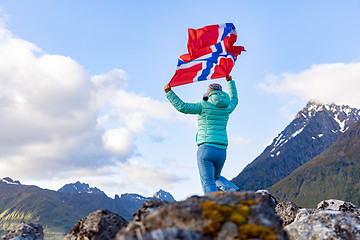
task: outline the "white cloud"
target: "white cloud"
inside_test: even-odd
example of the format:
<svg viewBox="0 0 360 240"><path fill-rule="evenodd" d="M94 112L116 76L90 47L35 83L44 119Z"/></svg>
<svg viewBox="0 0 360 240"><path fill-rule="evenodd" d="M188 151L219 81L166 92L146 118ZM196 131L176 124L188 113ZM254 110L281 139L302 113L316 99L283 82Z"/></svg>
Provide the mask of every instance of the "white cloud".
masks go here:
<svg viewBox="0 0 360 240"><path fill-rule="evenodd" d="M39 47L27 41L14 37L11 32L0 25L0 177L9 176L26 183L42 183L49 187L79 180L100 183L116 185L114 180L120 178L119 173L124 175L124 181L141 182L133 186L145 189L150 187L158 188L170 185L180 179L174 175L150 164L140 165L133 160L126 162L137 153L138 138L161 141L167 136L165 132L159 131L163 122L178 118L170 103L156 100L126 90L128 76L125 71L116 68L106 73L89 77L81 65L69 57L44 53ZM126 183L121 182L116 186L121 186Z"/></svg>
<svg viewBox="0 0 360 240"><path fill-rule="evenodd" d="M116 129L113 129L109 130L104 134L102 139L104 144L107 149L120 155L121 156L126 156L130 155L131 152L130 152L133 147L134 142L131 138L130 131L125 128L120 128Z"/></svg>
<svg viewBox="0 0 360 240"><path fill-rule="evenodd" d="M332 103L348 105L360 108L360 83L359 79L360 73L360 62L344 64L346 63L322 64L314 65L310 68L299 73L285 73L278 75L269 76L264 83L260 84L260 87L267 92L283 94L303 100L316 100L325 103Z"/></svg>
<svg viewBox="0 0 360 240"><path fill-rule="evenodd" d="M169 104L163 102L139 95L133 92L129 92L122 88L127 85L127 76L125 72L119 69L115 69L110 72L92 77L91 80L94 84L96 89L96 97L98 107L106 110L100 112L98 118L98 123L106 132L103 134L102 139L105 147L113 153L123 157L129 157L135 153L137 149L135 142L138 138L148 134L152 138L155 136L160 137L158 133L154 133L151 129L156 125L160 125L159 120L169 120L173 117L175 112Z"/></svg>
<svg viewBox="0 0 360 240"><path fill-rule="evenodd" d="M12 162L24 163L18 166L20 170L30 163L41 162L40 166L46 166L48 161L56 159L67 160L69 154L79 142L80 138L90 130L96 123L96 111L91 94L91 85L82 67L69 57L45 54L35 45L23 40L13 37L8 30L0 28L0 124L1 128L0 143L1 147L0 162L8 161L10 167Z"/></svg>
<svg viewBox="0 0 360 240"><path fill-rule="evenodd" d="M186 178L177 176L173 174L169 171L159 166L152 165L154 164L141 162L141 165L138 160L132 157L128 162L120 163L119 168L123 170L125 186L129 189L133 189L134 192L140 192L149 194L154 193L161 188L163 189L167 189L171 188L173 184L186 180ZM163 165L164 167L168 167L168 165Z"/></svg>

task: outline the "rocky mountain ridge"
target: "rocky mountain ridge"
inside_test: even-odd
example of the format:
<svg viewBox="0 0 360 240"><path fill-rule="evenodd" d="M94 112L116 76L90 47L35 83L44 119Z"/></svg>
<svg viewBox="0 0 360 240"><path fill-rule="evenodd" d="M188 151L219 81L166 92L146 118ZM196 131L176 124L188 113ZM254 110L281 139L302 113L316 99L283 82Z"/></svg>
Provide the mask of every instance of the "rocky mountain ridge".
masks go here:
<svg viewBox="0 0 360 240"><path fill-rule="evenodd" d="M268 189L278 198L282 201L292 201L299 205L307 207L311 207L321 199L332 198L337 198L352 202L358 206L360 203L360 188L359 184L360 180L360 120L349 129L342 134L336 142L316 157L298 168L285 178Z"/></svg>
<svg viewBox="0 0 360 240"><path fill-rule="evenodd" d="M73 193L84 193L103 194L107 195L105 193L96 187L90 187L89 184L84 183L80 183L78 180L76 183L72 183L64 185L63 187L58 190L58 192Z"/></svg>
<svg viewBox="0 0 360 240"><path fill-rule="evenodd" d="M23 222L32 222L43 226L47 239L55 239L69 231L76 221L94 211L104 208L120 215L129 220L133 218L133 214L141 207L144 202L155 197L145 197L135 194L122 194L121 197L117 196L113 199L108 197L100 190L96 192L92 191L88 192L88 184L74 183L70 184L61 191L56 191L44 189L31 185L24 185L17 181L14 181L10 178L2 178L0 182L0 231L6 231L11 228L16 224ZM70 189L74 189L72 185L80 185L84 187L85 191L77 191L74 193L70 193L63 190ZM162 197L161 192L166 192L162 190L154 194L154 196ZM167 196L172 196L168 192Z"/></svg>
<svg viewBox="0 0 360 240"><path fill-rule="evenodd" d="M346 106L340 106L333 104L323 104L310 101L302 110L298 112L294 119L272 142L256 159L243 169L241 173L232 180L241 190L251 190L264 189L269 187L286 177L297 168L318 155L336 141L338 137L360 119L360 110Z"/></svg>

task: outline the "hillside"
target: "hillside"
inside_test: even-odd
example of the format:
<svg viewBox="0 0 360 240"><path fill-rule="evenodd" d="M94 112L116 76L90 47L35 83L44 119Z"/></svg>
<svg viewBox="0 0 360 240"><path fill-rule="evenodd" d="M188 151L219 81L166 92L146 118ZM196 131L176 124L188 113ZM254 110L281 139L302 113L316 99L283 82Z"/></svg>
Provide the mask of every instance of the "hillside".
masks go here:
<svg viewBox="0 0 360 240"><path fill-rule="evenodd" d="M318 156L295 170L286 178L269 188L270 191L281 201L291 201L302 207L313 207L322 199L341 199L360 205L360 120L347 131L340 136L338 140L322 153Z"/></svg>
<svg viewBox="0 0 360 240"><path fill-rule="evenodd" d="M43 189L36 186L22 184L18 181L14 181L10 178L0 179L0 231L3 232L22 222L30 223L29 222L41 224L45 228L46 239L62 239L64 235L71 229L78 220L99 209L107 209L122 216L129 221L133 219L133 214L140 208L145 201L154 198L162 199L164 196L172 198L171 194L161 190L155 193L153 197L146 197L136 194L122 194L120 198L117 194L114 199L108 197L100 190L96 188L91 188L86 184L78 182L66 185L57 191Z"/></svg>
<svg viewBox="0 0 360 240"><path fill-rule="evenodd" d="M318 155L322 152L338 139L339 135L344 132L360 119L360 110L346 106L340 106L333 104L322 104L311 101L295 116L293 121L280 133L266 149L237 176L232 181L242 190L255 190L268 188L284 178L297 168Z"/></svg>
<svg viewBox="0 0 360 240"><path fill-rule="evenodd" d="M74 225L79 218L83 217L83 215L76 211L70 206L62 201L58 196L57 192L40 188L35 186L23 185L19 183L14 184L14 182L0 179L0 227L3 232L9 229L21 222L35 222L40 224L45 227L45 232L49 235L53 234L58 235L67 231Z"/></svg>

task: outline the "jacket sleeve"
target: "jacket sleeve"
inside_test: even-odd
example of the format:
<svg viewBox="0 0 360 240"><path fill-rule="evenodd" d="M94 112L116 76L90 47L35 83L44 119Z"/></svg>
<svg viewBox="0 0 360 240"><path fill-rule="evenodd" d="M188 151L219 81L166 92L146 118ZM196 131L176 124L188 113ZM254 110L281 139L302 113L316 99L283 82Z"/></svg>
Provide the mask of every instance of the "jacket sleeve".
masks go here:
<svg viewBox="0 0 360 240"><path fill-rule="evenodd" d="M228 80L228 87L230 99L230 105L229 103L230 110L230 114L235 109L238 103L238 96L235 82L234 80L230 80L229 82Z"/></svg>
<svg viewBox="0 0 360 240"><path fill-rule="evenodd" d="M202 110L202 106L200 102L198 103L187 103L183 102L172 90L167 93L166 92L166 96L170 102L175 108L177 110L182 113L189 114L200 114L201 110Z"/></svg>

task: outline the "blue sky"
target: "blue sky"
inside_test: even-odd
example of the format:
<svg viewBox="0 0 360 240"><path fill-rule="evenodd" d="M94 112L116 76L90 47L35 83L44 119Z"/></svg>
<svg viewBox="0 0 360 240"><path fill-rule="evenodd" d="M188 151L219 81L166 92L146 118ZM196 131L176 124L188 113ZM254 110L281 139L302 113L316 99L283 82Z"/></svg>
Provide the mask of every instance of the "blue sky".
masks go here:
<svg viewBox="0 0 360 240"><path fill-rule="evenodd" d="M360 2L355 0L335 1L184 1L132 1L0 0L0 177L9 176L22 182L56 190L69 182L81 181L100 188L110 196L132 191L148 197L160 188L170 192L178 199L202 193L196 165L196 117L181 115L170 106L162 89L174 73L178 56L186 53L187 29L228 22L234 23L238 33L237 45L245 46L247 51L239 56L232 74L237 84L240 102L230 119L228 127L230 142L227 161L223 171L224 176L231 180L264 149L285 127L309 100L347 105L360 108L360 35L358 28L360 21ZM177 87L173 90L185 101L198 102L210 81ZM225 79L215 81L225 86Z"/></svg>

